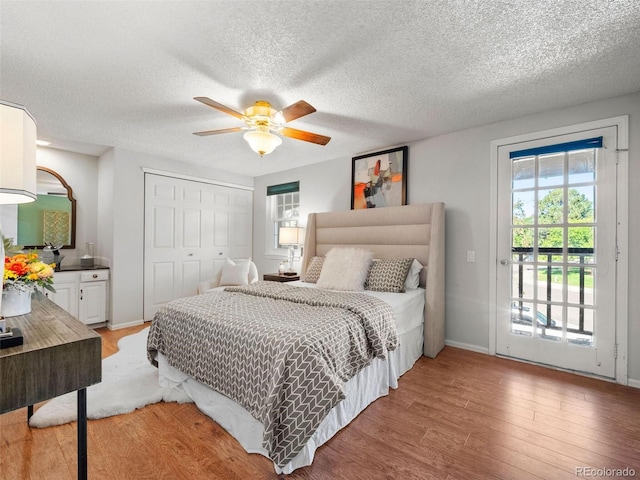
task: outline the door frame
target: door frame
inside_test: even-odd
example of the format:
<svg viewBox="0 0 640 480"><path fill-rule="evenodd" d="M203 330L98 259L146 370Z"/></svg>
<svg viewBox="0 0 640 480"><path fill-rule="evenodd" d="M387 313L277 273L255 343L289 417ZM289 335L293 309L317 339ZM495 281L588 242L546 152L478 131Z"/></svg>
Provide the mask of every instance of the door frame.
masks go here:
<svg viewBox="0 0 640 480"><path fill-rule="evenodd" d="M616 287L615 296L616 312L615 323L616 327L615 338L616 345L615 376L616 382L624 385L628 384L628 325L629 321L628 308L628 217L629 213L628 190L628 144L629 138L628 129L629 115L610 118L520 135L490 141L490 221L489 284L489 355L496 355L497 320L497 272L499 257L497 250L498 228L498 148L529 141L548 138L552 141L552 137L607 127L617 127L617 152L616 199L617 222L616 241L618 256L616 264Z"/></svg>

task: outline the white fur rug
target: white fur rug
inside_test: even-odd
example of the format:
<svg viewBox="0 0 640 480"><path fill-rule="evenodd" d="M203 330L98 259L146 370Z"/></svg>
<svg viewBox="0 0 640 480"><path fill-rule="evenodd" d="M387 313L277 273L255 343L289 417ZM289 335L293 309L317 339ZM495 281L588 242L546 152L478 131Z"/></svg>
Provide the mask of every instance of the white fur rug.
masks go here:
<svg viewBox="0 0 640 480"><path fill-rule="evenodd" d="M149 327L137 333L121 338L118 342L119 352L102 360L102 382L87 388L87 417L92 420L130 412L147 405L163 401L188 402L192 401L182 392L168 387L161 387L158 383L158 370L150 364L146 357L146 345ZM55 398L39 408L30 419L30 426L41 428L71 422L77 420L77 392L72 392Z"/></svg>

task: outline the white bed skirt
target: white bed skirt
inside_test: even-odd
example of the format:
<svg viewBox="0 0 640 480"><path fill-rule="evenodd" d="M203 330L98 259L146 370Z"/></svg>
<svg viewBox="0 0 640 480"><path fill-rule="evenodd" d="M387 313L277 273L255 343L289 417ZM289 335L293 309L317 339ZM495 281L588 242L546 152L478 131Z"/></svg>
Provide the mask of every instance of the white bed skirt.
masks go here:
<svg viewBox="0 0 640 480"><path fill-rule="evenodd" d="M397 388L399 377L411 368L423 353L423 323L417 327L399 336L400 345L396 350L391 352L387 360L374 359L372 363L347 382L344 387L346 398L332 409L297 457L282 468L274 466L276 472L287 474L297 469L311 464L316 450L351 421L374 400L389 393L389 388ZM262 445L264 427L262 423L253 418L249 412L232 400L170 366L162 354L158 354L159 378L161 386L172 386L182 390L193 400L200 410L219 424L237 440L248 453L258 453L268 458L268 454Z"/></svg>

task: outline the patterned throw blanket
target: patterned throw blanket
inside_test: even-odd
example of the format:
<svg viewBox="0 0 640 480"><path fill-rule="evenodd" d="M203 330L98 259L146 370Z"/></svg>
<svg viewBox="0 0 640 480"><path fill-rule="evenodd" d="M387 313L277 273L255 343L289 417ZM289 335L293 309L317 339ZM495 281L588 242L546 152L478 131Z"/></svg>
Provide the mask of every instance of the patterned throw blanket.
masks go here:
<svg viewBox="0 0 640 480"><path fill-rule="evenodd" d="M147 348L149 359L153 364L156 351L164 354L169 364L239 403L265 426L263 445L276 465L283 467L296 457L331 409L344 398L343 384L371 362L374 357L385 358L389 350L394 350L398 344L393 311L389 305L373 297L357 293L339 293L316 289L291 286L275 282L258 282L244 287L228 287L225 291L176 300L165 305L156 315L150 329Z"/></svg>

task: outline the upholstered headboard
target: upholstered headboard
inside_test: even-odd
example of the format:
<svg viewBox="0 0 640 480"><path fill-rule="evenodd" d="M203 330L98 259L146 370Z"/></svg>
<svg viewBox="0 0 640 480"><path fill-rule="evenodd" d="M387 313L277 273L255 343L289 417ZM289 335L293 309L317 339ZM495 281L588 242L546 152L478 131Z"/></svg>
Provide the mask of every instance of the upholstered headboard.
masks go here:
<svg viewBox="0 0 640 480"><path fill-rule="evenodd" d="M316 213L309 214L305 235L304 254L301 271L303 275L312 256L324 256L333 247L347 246L365 248L373 251L374 257L382 259L413 257L425 266L421 274L420 285L425 288L426 302L424 316L424 355L433 358L437 355L444 346L445 323L444 298L445 274L445 244L444 203L437 203L334 212Z"/></svg>

